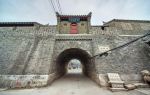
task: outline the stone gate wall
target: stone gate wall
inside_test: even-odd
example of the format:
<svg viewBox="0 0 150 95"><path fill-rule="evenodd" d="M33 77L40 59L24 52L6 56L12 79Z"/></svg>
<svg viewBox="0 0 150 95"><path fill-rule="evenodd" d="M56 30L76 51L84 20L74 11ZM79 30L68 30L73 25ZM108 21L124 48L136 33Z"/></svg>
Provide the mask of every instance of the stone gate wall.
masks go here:
<svg viewBox="0 0 150 95"><path fill-rule="evenodd" d="M55 63L57 56L62 52L67 49L74 48L79 48L86 51L92 56L103 52L109 50L118 46L126 43L142 35L148 31L141 30L136 30L136 32L133 30L129 30L123 31L118 29L117 31L112 25L109 29L108 27L104 30L100 30L100 27L95 27L97 28L92 27L90 32L92 34L88 34L64 35L66 34L59 35L57 30L55 26L51 27L47 26L48 27L27 27L21 28L17 27L6 27L0 28L0 87L23 87L30 86L34 87L37 86L43 86L48 84L46 83L51 83L55 78L59 76L58 71L55 67L57 67ZM107 80L106 73L114 72L120 74L123 80L128 81L141 81L140 71L146 69L150 70L150 48L145 44L143 40L139 40L133 44L123 48L115 50L111 52L106 56L98 57L91 59L93 66L89 71L90 77L100 84L106 86L107 84ZM91 31L96 31L92 33ZM142 31L142 33L138 32Z"/></svg>
<svg viewBox="0 0 150 95"><path fill-rule="evenodd" d="M108 80L106 76L107 73L119 73L121 76L123 81L124 79L126 82L137 81L142 81L142 78L140 73L141 71L146 69L149 70L150 68L150 48L145 43L143 40L141 40L129 45L129 46L114 50L114 51L108 53L108 55L99 57L100 56L94 57L97 73L100 80L100 84L104 86L108 85L106 84ZM120 35L100 35L96 37L95 36L94 47L95 55L114 48L129 42L142 35L132 35L128 36Z"/></svg>
<svg viewBox="0 0 150 95"><path fill-rule="evenodd" d="M50 30L52 31L48 31L34 30L30 29L26 31L24 30L14 30L10 28L5 28L0 30L0 76L0 87L9 87L13 88L18 87L24 87L28 86L32 87L39 86L47 85L47 83L49 75L49 71L51 60L51 56L53 51L54 41L54 29Z"/></svg>
<svg viewBox="0 0 150 95"><path fill-rule="evenodd" d="M53 60L52 64L54 64L50 67L52 67L50 70L50 74L51 74L55 75L51 77L56 77L60 76L57 74L60 74L61 76L61 74L58 69L57 67L58 67L56 63L57 57L64 51L68 49L74 48L81 49L88 53L91 56L93 56L93 49L92 45L93 47L92 37L93 39L92 35L86 34L73 35L67 34L62 35L64 34L59 35L59 34L55 36L55 42L53 56L52 58ZM88 76L92 76L92 73L94 73L95 68L89 68L92 70L89 70L89 74L91 74Z"/></svg>

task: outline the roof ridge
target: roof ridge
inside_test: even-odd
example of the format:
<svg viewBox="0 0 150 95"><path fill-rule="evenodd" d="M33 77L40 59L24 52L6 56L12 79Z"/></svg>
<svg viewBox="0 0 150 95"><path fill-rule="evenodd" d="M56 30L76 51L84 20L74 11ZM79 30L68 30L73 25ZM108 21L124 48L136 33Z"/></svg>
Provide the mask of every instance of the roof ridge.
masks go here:
<svg viewBox="0 0 150 95"><path fill-rule="evenodd" d="M104 24L104 25L110 23L114 21L126 21L139 22L150 22L150 20L140 20L128 19L113 19L105 23Z"/></svg>

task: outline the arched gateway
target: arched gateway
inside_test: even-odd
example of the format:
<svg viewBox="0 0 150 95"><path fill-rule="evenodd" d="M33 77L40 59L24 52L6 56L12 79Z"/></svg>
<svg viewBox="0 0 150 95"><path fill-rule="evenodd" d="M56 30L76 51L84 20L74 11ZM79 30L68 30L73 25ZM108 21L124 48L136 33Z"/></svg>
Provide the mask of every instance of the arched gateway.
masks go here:
<svg viewBox="0 0 150 95"><path fill-rule="evenodd" d="M83 72L84 74L88 73L88 69L92 67L92 64L90 58L91 57L90 54L89 54L84 50L77 48L69 48L71 49L67 49L60 53L58 57L57 58L56 63L56 67L59 73L60 72L63 76L65 74L67 70L67 66L70 60L74 59L78 59L81 63L83 67Z"/></svg>
<svg viewBox="0 0 150 95"><path fill-rule="evenodd" d="M53 59L53 66L50 67L54 67L50 69L50 74L55 74L50 77L53 77L53 78L54 79L49 81L50 83L55 79L60 77L66 74L67 72L67 67L69 63L72 59L76 59L80 61L82 65L82 73L87 76L91 78L93 78L91 77L95 75L93 73L97 74L95 72L96 69L95 68L94 62L92 62L91 57L92 55L86 50L79 48L69 48L65 49L61 51L54 50ZM49 78L51 79L53 79L51 78Z"/></svg>
<svg viewBox="0 0 150 95"><path fill-rule="evenodd" d="M53 81L54 79L59 77L65 74L67 70L66 68L68 64L69 61L73 59L78 59L81 63L83 67L82 70L84 74L92 78L95 74L96 76L95 69L95 65L90 58L92 57L94 52L93 49L93 42L92 35L90 34L57 34L55 37L55 41L54 48L52 56L52 61L50 67L50 74L49 78L50 80L49 82Z"/></svg>

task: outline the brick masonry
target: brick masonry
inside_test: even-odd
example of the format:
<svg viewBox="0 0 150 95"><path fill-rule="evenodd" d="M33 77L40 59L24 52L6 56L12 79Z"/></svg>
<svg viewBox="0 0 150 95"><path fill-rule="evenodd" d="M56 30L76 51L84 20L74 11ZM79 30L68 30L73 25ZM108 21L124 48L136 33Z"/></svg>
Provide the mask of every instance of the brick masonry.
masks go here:
<svg viewBox="0 0 150 95"><path fill-rule="evenodd" d="M149 29L148 27L150 23L146 22L135 22L137 23L141 23L137 25L143 25L140 29L135 27L134 23L131 23L133 30L125 30L116 26L119 22L115 22L106 23L110 26L105 29L106 30L101 30L101 26L91 27L90 34L68 35L59 35L57 31L56 26L45 26L28 28L28 27L21 28L19 27L15 29L15 31L13 27L5 28L7 27L0 28L0 75L1 73L0 80L1 80L0 87L17 87L19 82L17 81L22 82L18 85L22 84L20 87L27 87L27 84L33 83L31 87L40 86L44 86L52 83L56 79L60 77L63 73L58 70L57 57L64 51L72 48L81 49L81 51L86 52L87 56L93 56L97 54L101 53L107 50L111 49L128 42L146 33ZM108 56L96 57L90 60L88 64L83 63L87 69L86 70L86 74L95 81L99 84L103 86L107 86L107 80L106 73L118 73L122 76L120 77L127 82L134 81L142 81L140 71L146 69L150 70L150 47L145 43L144 39L138 41L133 44L123 48L115 50L109 53ZM121 22L124 28L127 24L123 25L123 22ZM37 82L39 81L43 81L43 83ZM146 27L143 31L143 27Z"/></svg>

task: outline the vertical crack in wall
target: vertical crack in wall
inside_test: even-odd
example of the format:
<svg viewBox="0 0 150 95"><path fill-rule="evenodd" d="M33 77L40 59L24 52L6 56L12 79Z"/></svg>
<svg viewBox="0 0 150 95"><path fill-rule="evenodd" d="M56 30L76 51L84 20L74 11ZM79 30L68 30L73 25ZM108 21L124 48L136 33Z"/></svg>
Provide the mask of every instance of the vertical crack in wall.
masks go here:
<svg viewBox="0 0 150 95"><path fill-rule="evenodd" d="M32 57L32 56L34 53L38 45L39 41L39 37L35 37L33 45L30 50L30 52L25 62L25 64L24 68L22 72L22 74L23 74L27 73L25 72L27 67L28 67L28 64Z"/></svg>
<svg viewBox="0 0 150 95"><path fill-rule="evenodd" d="M53 70L53 63L52 65L53 61L52 58L53 60L54 49L55 43L55 39L52 39L51 46L51 50L50 51L51 53L50 60L51 58L50 63L51 61L49 69L49 75Z"/></svg>

